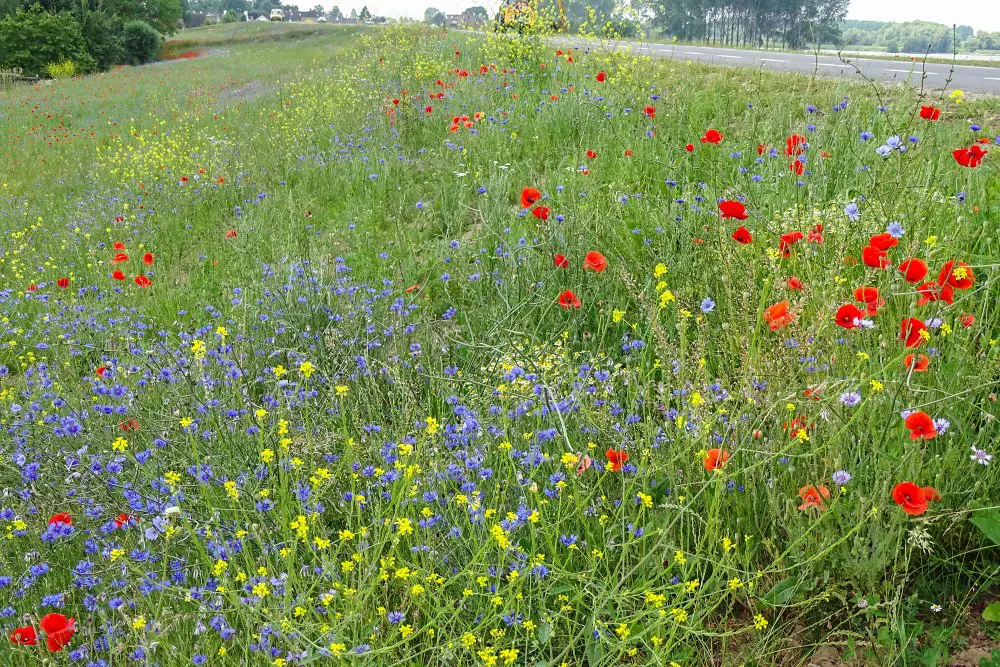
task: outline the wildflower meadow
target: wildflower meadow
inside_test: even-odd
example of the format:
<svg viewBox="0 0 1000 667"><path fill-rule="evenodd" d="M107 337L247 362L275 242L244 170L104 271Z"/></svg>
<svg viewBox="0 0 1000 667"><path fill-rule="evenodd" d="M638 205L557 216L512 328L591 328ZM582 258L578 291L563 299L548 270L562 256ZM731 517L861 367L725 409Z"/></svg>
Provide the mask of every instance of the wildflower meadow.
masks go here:
<svg viewBox="0 0 1000 667"><path fill-rule="evenodd" d="M184 31L169 48L174 60L0 90L0 625L0 665L26 665L529 665L1000 665L1000 490L997 392L1000 381L1000 101L968 91L906 87L644 58L591 41L406 28L232 26Z"/></svg>

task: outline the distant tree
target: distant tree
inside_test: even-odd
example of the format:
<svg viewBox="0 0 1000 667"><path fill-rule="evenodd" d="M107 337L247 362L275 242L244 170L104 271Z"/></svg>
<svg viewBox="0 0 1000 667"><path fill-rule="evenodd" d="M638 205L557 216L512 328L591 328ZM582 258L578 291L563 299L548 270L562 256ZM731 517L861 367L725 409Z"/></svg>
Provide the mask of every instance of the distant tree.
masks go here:
<svg viewBox="0 0 1000 667"><path fill-rule="evenodd" d="M362 22L367 21L372 17L371 13L365 4L362 8L358 17Z"/></svg>
<svg viewBox="0 0 1000 667"><path fill-rule="evenodd" d="M351 21L357 21L358 19L358 14L356 9L352 8L351 11L350 15Z"/></svg>
<svg viewBox="0 0 1000 667"><path fill-rule="evenodd" d="M439 10L433 7L428 7L424 13L424 19L427 24L437 26L443 26L447 17Z"/></svg>
<svg viewBox="0 0 1000 667"><path fill-rule="evenodd" d="M134 20L125 24L123 30L123 39L126 58L133 64L144 64L154 60L161 43L161 36L154 28L144 21Z"/></svg>
<svg viewBox="0 0 1000 667"><path fill-rule="evenodd" d="M343 19L343 15L339 7L335 5L331 9L328 15L328 19L335 21L339 21Z"/></svg>
<svg viewBox="0 0 1000 667"><path fill-rule="evenodd" d="M321 16L325 14L325 10L322 5L317 5L313 7L311 11Z"/></svg>
<svg viewBox="0 0 1000 667"><path fill-rule="evenodd" d="M69 60L74 62L77 71L89 71L95 65L86 48L86 43L79 24L71 14L66 12L47 13L37 5L28 11L19 11L0 20L0 68L21 68L26 76L44 76L47 72L47 65Z"/></svg>
<svg viewBox="0 0 1000 667"><path fill-rule="evenodd" d="M466 9L464 13L481 22L485 22L489 20L489 15L486 9L481 6L474 6Z"/></svg>

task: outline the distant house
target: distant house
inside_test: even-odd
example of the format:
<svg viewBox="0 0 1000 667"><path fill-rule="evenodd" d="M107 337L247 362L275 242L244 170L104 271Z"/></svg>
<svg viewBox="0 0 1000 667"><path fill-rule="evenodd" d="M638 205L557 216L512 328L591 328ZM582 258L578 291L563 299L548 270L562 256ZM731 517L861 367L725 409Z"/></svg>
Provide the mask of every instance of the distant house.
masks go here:
<svg viewBox="0 0 1000 667"><path fill-rule="evenodd" d="M283 6L282 8L284 12L285 19L283 20L290 22L300 22L301 18L301 13L296 6Z"/></svg>
<svg viewBox="0 0 1000 667"><path fill-rule="evenodd" d="M301 22L310 24L317 23L321 15L314 11L308 10L310 11L303 11L299 12L299 15Z"/></svg>
<svg viewBox="0 0 1000 667"><path fill-rule="evenodd" d="M445 24L449 27L457 28L462 27L462 22L463 14L447 14Z"/></svg>
<svg viewBox="0 0 1000 667"><path fill-rule="evenodd" d="M482 18L473 14L467 10L461 14L463 26L472 29L481 27L483 23Z"/></svg>

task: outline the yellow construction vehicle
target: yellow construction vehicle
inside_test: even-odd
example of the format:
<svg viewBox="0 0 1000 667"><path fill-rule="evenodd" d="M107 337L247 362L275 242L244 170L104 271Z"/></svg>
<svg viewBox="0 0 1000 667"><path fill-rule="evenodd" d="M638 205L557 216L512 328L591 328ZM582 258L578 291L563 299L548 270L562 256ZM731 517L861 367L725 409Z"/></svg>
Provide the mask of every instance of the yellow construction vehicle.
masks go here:
<svg viewBox="0 0 1000 667"><path fill-rule="evenodd" d="M538 0L505 0L504 4L499 8L493 28L498 32L505 32L509 30L514 30L522 34L539 28L539 10L537 6ZM565 31L568 27L563 0L556 0L558 15L552 20L551 28L556 31Z"/></svg>

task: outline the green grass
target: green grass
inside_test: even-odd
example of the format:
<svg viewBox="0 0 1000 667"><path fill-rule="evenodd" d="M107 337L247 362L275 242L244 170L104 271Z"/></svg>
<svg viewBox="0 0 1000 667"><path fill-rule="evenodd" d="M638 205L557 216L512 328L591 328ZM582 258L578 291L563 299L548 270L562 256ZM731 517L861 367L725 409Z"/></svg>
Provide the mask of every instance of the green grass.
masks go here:
<svg viewBox="0 0 1000 667"><path fill-rule="evenodd" d="M951 151L1000 132L996 99L959 102L822 78L657 61L601 51L562 53L541 41L402 30L324 29L292 36L287 26L229 26L185 32L177 38L211 51L203 57L0 92L1 277L0 396L4 549L0 554L4 635L53 611L76 618L76 632L57 657L45 645L0 647L3 665L64 664L311 664L336 660L366 665L800 664L820 649L864 665L935 664L997 630L978 617L997 590L1000 466L974 463L971 448L996 453L998 155L995 143L978 168L960 167ZM906 229L887 259L922 258L933 282L949 259L968 263L975 284L923 306L899 270L865 267L862 248L895 221ZM881 291L871 329L838 327L834 315L865 284ZM893 488L906 480L935 488L941 496L915 517L893 501ZM900 412L919 409L950 424L932 439L912 440ZM935 321L917 350L898 340L906 317ZM807 136L803 175L790 171L786 137ZM785 299L795 320L771 332L764 309ZM747 220L720 219L717 200L745 200ZM909 148L882 158L875 149L893 135ZM907 353L929 355L926 373L907 370ZM610 471L607 449L628 452L625 470ZM607 257L604 272L583 269L589 250ZM780 237L794 230L807 235L782 256ZM718 470L705 470L713 447L730 455ZM72 529L46 526L57 511L72 514ZM826 489L819 503L799 509L810 486ZM941 121L920 120L920 104L941 107ZM521 189L531 186L545 197L522 209ZM581 308L561 309L557 297L570 289ZM730 238L741 223L754 235L746 246ZM719 145L699 141L711 127L725 135Z"/></svg>

